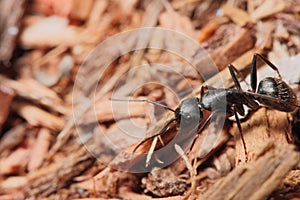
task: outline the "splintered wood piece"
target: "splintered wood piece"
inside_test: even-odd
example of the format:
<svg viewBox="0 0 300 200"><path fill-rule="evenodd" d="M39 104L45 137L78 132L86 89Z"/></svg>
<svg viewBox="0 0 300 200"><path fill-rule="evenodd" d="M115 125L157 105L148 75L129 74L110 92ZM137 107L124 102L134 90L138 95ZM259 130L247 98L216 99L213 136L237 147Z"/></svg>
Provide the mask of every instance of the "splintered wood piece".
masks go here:
<svg viewBox="0 0 300 200"><path fill-rule="evenodd" d="M221 32L227 32L228 33L220 33L216 36L215 40L219 37L229 37L227 40L229 41L224 44L222 44L212 51L210 55L218 67L219 69L223 69L227 67L227 64L231 63L233 61L238 58L238 56L244 53L252 48L254 44L254 41L250 33L247 29L232 25L230 26L226 25L223 25L223 31ZM219 30L221 31L220 27ZM217 29L216 34L218 31Z"/></svg>
<svg viewBox="0 0 300 200"><path fill-rule="evenodd" d="M24 0L2 0L0 3L0 61L6 61L10 60L13 54L15 47L16 39L20 30L21 20L25 11L26 7L25 5L26 1Z"/></svg>
<svg viewBox="0 0 300 200"><path fill-rule="evenodd" d="M245 26L245 25L250 23L254 23L254 21L249 14L245 11L236 7L234 7L226 4L221 7L224 13L224 15L229 17L232 21L241 26Z"/></svg>
<svg viewBox="0 0 300 200"><path fill-rule="evenodd" d="M2 84L0 84L0 103L1 107L0 112L0 132L2 129L2 127L6 120L8 116L10 110L11 104L14 98L15 94L15 93L12 88L6 86Z"/></svg>
<svg viewBox="0 0 300 200"><path fill-rule="evenodd" d="M293 145L285 144L275 144L269 141L264 143L264 145L261 149L261 153L258 155L256 160L245 165L238 166L224 178L219 180L202 195L198 198L205 199L233 199L231 200L245 199L258 200L267 198L278 186L287 173L298 163L300 158Z"/></svg>
<svg viewBox="0 0 300 200"><path fill-rule="evenodd" d="M241 124L246 145L248 156L248 160L253 160L257 155L261 144L264 144L267 140L272 140L276 143L282 144L286 144L292 141L291 130L291 119L289 113L268 109L263 107L258 110L251 115L250 118L243 122ZM244 148L241 141L240 135L235 123L234 127L235 131L236 143L236 164L238 165L245 161L245 157Z"/></svg>
<svg viewBox="0 0 300 200"><path fill-rule="evenodd" d="M8 157L7 157L0 159L0 164L1 162L0 169L0 175L15 173L24 168L24 166L26 166L28 161L28 157L30 153L31 152L27 149L21 147L11 153Z"/></svg>
<svg viewBox="0 0 300 200"><path fill-rule="evenodd" d="M23 140L26 134L25 124L21 124L14 127L6 132L5 132L0 141L0 154L5 151L10 150L18 146Z"/></svg>
<svg viewBox="0 0 300 200"><path fill-rule="evenodd" d="M46 127L52 130L62 130L65 124L65 122L63 119L43 110L31 104L18 102L18 103L13 104L13 109L21 116L25 119L26 119L28 123L34 126L41 126Z"/></svg>
<svg viewBox="0 0 300 200"><path fill-rule="evenodd" d="M255 47L260 49L271 48L272 44L272 34L275 28L275 24L272 20L271 22L269 21L265 22L259 21L257 24L256 38L257 38L255 45Z"/></svg>
<svg viewBox="0 0 300 200"><path fill-rule="evenodd" d="M201 29L199 33L198 39L199 43L201 43L207 40L220 26L221 25L228 22L229 21L227 17L220 17L212 20Z"/></svg>
<svg viewBox="0 0 300 200"><path fill-rule="evenodd" d="M70 14L71 17L76 19L85 20L86 20L89 15L90 12L93 6L94 2L94 0L89 0L82 2L84 1L77 0L73 0L72 4L72 8Z"/></svg>
<svg viewBox="0 0 300 200"><path fill-rule="evenodd" d="M28 170L31 171L35 170L40 167L43 161L46 157L48 151L49 145L50 147L50 142L52 138L50 131L51 130L45 129L47 128L42 128L39 132L36 140L31 151L30 158L28 164Z"/></svg>
<svg viewBox="0 0 300 200"><path fill-rule="evenodd" d="M251 17L256 20L258 20L272 15L280 12L284 10L287 6L287 1L279 0L266 0L257 8L251 13Z"/></svg>
<svg viewBox="0 0 300 200"><path fill-rule="evenodd" d="M17 188L21 188L25 186L27 183L27 178L24 176L10 176L10 177L0 183L0 190L12 191ZM5 198L1 198L3 196L0 196L0 200L1 199L5 199ZM8 199L15 199L13 198L6 198ZM13 192L10 193L13 194Z"/></svg>
<svg viewBox="0 0 300 200"><path fill-rule="evenodd" d="M280 197L283 195L281 194L286 194L285 198L289 199L293 197L299 197L300 189L300 184L299 186L300 178L300 170L298 169L294 170L291 170L285 177L281 182L280 184L272 194L272 197L280 199Z"/></svg>
<svg viewBox="0 0 300 200"><path fill-rule="evenodd" d="M28 182L24 190L27 197L31 196L47 197L51 194L56 192L60 189L70 184L72 179L77 176L83 173L87 168L91 166L95 159L95 157L88 152L85 147L81 147L67 156L69 157L64 158L58 162L53 163L47 166L37 170L33 171L26 176Z"/></svg>
<svg viewBox="0 0 300 200"><path fill-rule="evenodd" d="M173 9L170 5L168 1L165 2L166 10L166 11L160 15L159 20L161 26L165 28L179 31L187 35L192 38L195 38L196 34L195 28L189 18L186 16L181 15L175 11Z"/></svg>
<svg viewBox="0 0 300 200"><path fill-rule="evenodd" d="M63 114L68 114L70 111L67 107L63 105L63 102L57 94L52 90L46 87L37 81L33 79L27 78L29 79L21 79L17 81L8 78L4 76L0 75L0 83L15 90L16 94L27 99L33 100L52 109L53 110Z"/></svg>
<svg viewBox="0 0 300 200"><path fill-rule="evenodd" d="M68 20L64 18L60 18L55 16L51 16L49 17L44 17L40 19L34 23L29 25L25 27L23 31L20 35L20 43L23 47L30 48L40 48L53 47L61 45L71 47L84 41L87 39L83 37L83 33L84 29L83 28L70 25L68 25ZM51 31L49 31L48 27L51 27Z"/></svg>

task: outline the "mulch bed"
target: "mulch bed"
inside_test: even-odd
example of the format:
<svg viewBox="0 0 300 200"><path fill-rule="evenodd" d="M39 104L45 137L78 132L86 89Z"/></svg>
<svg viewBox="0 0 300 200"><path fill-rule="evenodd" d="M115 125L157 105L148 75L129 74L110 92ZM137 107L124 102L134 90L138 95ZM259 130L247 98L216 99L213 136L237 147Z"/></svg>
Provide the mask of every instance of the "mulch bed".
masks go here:
<svg viewBox="0 0 300 200"><path fill-rule="evenodd" d="M277 65L282 76L300 98L300 67L300 2L296 0L229 0L225 1L203 0L142 1L136 0L113 1L103 0L70 0L66 1L52 0L1 0L0 5L0 142L0 199L201 199L296 199L300 198L299 143L300 112L281 112L263 106L240 120L247 149L247 156L235 121L219 116L200 132L191 150L187 150L197 134L177 139L176 144L188 151L182 152L171 144L179 130L175 123L171 123L168 129L159 137L150 137L156 134L174 117L172 112L147 102L114 101L109 98L158 101L175 110L182 99L200 95L201 86L207 85L219 88L234 87L227 65L231 63L237 68L239 81L249 90L249 77L251 62L254 54L259 53ZM258 61L258 81L267 74L278 75ZM205 119L210 115L209 111L204 111ZM165 149L160 155L156 150ZM140 143L146 136L151 138Z"/></svg>

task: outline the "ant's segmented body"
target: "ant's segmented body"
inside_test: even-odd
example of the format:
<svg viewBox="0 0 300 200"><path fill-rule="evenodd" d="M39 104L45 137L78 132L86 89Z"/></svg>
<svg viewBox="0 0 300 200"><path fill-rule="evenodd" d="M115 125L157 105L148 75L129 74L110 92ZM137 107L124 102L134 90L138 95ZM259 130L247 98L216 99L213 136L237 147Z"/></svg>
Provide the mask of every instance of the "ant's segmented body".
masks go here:
<svg viewBox="0 0 300 200"><path fill-rule="evenodd" d="M169 121L158 133L142 141L134 148L133 153L144 143L150 139L165 133L169 126L174 122L176 122L177 126L183 130L176 134L185 134L190 131L194 130L192 147L198 134L197 133L204 129L207 124L212 117L219 114L225 113L227 117L235 116L239 131L240 131L245 153L247 160L247 154L246 145L243 136L240 121L238 115L245 116L244 106L247 106L251 110L255 110L259 108L261 104L270 108L286 112L291 112L298 108L296 95L292 90L288 84L283 81L277 67L265 58L259 54L254 54L252 62L250 78L251 84L251 91L243 91L235 74L237 71L233 65L228 66L230 73L236 87L227 89L223 88L220 89L209 86L202 86L200 94L200 98L196 97L188 98L182 101L180 105L174 110L159 102L148 100L132 100L130 101L146 102L154 104L165 108L173 112L174 112L174 118ZM258 57L274 70L278 73L279 78L271 77L267 77L260 81L257 88L257 72L256 61ZM203 110L207 110L211 112L210 116L200 125L204 118ZM119 101L118 99L112 99Z"/></svg>

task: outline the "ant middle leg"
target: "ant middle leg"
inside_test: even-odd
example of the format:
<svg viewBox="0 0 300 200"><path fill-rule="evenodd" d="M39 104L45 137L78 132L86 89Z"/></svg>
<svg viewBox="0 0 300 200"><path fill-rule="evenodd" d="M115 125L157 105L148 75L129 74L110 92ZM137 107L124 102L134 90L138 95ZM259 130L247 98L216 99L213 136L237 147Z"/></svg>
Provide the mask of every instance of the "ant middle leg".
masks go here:
<svg viewBox="0 0 300 200"><path fill-rule="evenodd" d="M235 85L235 86L238 90L242 90L241 87L241 86L236 75L236 73L240 73L239 72L232 64L229 64L228 66L230 73L231 76Z"/></svg>
<svg viewBox="0 0 300 200"><path fill-rule="evenodd" d="M233 110L237 125L237 126L239 130L243 146L244 150L245 158L245 162L249 161L248 160L248 155L246 145L245 139L244 138L242 129L240 120L237 114L237 110L236 106L233 106Z"/></svg>

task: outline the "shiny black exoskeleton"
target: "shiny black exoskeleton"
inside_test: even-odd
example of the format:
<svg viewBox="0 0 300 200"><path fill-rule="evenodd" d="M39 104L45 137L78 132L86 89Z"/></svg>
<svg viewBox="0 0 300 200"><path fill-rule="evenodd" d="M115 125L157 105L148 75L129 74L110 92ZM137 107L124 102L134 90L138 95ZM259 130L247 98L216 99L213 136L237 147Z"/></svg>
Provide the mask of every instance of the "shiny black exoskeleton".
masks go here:
<svg viewBox="0 0 300 200"><path fill-rule="evenodd" d="M277 99L280 99L280 101L276 101L263 98L257 96L257 100L261 103L273 109L280 110L278 111L290 112L294 111L297 107L295 106L297 102L297 98L296 95L287 83L283 82L281 79L272 77L268 77L260 81L257 91L258 94L266 95Z"/></svg>
<svg viewBox="0 0 300 200"><path fill-rule="evenodd" d="M277 67L268 60L259 54L254 54L253 58L250 77L252 93L249 92L250 96L252 96L259 102L267 107L281 111L287 112L291 112L298 108L297 101L297 97L290 86L285 82L283 81L281 76ZM266 77L260 81L257 88L257 71L256 62L257 58L259 58L275 71L276 71L279 77Z"/></svg>
<svg viewBox="0 0 300 200"><path fill-rule="evenodd" d="M255 54L253 57L250 77L251 87L251 91L243 91L235 74L237 71L234 66L230 64L228 67L236 88L222 89L216 88L209 86L202 86L201 91L200 98L194 97L188 98L182 101L180 105L174 110L158 102L147 100L133 100L136 101L142 101L154 104L165 108L173 112L174 112L174 118L169 121L161 130L160 132L142 141L134 148L133 153L138 149L138 147L148 140L166 132L171 123L176 122L177 126L182 129L181 134L194 130L196 134L202 130L213 116L218 114L225 113L226 117L235 116L236 121L238 126L246 155L247 155L246 145L242 133L242 131L238 115L244 116L245 114L244 106L246 106L252 110L256 110L262 104L273 109L286 112L291 112L298 108L296 95L292 90L288 84L283 81L277 67L265 58L259 54ZM257 88L257 72L256 61L259 58L278 73L279 78L269 77L262 79ZM204 118L203 110L211 111L210 116L200 125Z"/></svg>

